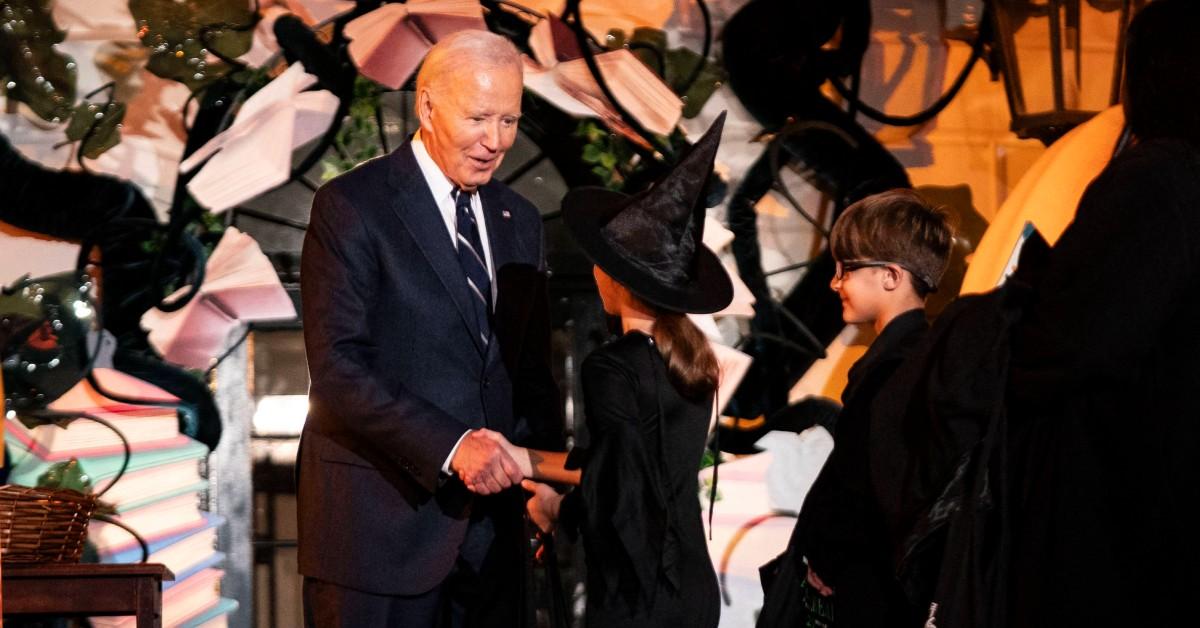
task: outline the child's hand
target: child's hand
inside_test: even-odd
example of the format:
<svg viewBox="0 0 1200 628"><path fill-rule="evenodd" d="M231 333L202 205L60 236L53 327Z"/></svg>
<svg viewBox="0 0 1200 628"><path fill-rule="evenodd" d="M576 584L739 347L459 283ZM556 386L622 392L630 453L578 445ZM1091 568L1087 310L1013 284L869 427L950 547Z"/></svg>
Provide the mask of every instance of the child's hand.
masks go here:
<svg viewBox="0 0 1200 628"><path fill-rule="evenodd" d="M555 489L548 485L530 480L523 480L520 485L532 495L527 501L526 508L530 518L543 533L549 533L553 531L558 517L560 505L563 498Z"/></svg>
<svg viewBox="0 0 1200 628"><path fill-rule="evenodd" d="M813 587L819 594L825 597L832 595L835 592L823 582L812 568L809 565L806 578L809 585Z"/></svg>

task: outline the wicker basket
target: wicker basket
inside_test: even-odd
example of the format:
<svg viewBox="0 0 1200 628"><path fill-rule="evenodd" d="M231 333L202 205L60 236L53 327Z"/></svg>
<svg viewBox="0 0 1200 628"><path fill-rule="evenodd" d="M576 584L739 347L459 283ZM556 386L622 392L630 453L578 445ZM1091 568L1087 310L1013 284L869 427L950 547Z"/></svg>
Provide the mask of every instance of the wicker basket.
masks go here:
<svg viewBox="0 0 1200 628"><path fill-rule="evenodd" d="M84 546L88 524L96 508L96 497L67 489L45 489L3 484L0 488L0 547L3 563L63 563L78 562Z"/></svg>

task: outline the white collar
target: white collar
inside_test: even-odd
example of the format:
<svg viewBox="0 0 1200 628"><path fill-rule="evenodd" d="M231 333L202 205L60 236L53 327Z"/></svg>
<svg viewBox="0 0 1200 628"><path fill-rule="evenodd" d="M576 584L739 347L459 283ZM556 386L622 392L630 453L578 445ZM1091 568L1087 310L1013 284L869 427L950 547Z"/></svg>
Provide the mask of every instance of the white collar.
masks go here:
<svg viewBox="0 0 1200 628"><path fill-rule="evenodd" d="M441 203L442 199L450 196L456 187L440 168L432 158L425 147L418 130L411 141L414 156L421 171L431 191L436 202Z"/></svg>

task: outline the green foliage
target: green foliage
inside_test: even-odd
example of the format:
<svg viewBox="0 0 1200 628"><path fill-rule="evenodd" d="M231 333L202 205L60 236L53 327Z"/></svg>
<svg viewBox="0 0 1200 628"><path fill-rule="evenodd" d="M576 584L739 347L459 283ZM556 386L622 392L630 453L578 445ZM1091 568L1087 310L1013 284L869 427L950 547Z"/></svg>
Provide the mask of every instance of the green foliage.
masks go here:
<svg viewBox="0 0 1200 628"><path fill-rule="evenodd" d="M95 491L92 480L77 458L72 457L69 461L52 464L37 478L36 487L54 490L59 489L69 489L84 494L89 494ZM95 513L100 514L115 514L116 510L111 504L100 501L97 505Z"/></svg>
<svg viewBox="0 0 1200 628"><path fill-rule="evenodd" d="M0 5L0 86L4 86L8 98L26 103L37 116L51 122L59 122L70 116L76 93L76 64L72 58L57 51L53 45L63 41L65 33L57 29L50 12L51 0L4 0Z"/></svg>
<svg viewBox="0 0 1200 628"><path fill-rule="evenodd" d="M678 94L699 63L705 63L697 79L681 98L684 102L683 116L690 118L698 114L704 104L725 78L724 71L717 65L686 48L668 49L666 32L650 28L637 28L630 39L621 31L611 30L606 40L609 50L627 47L648 67L659 75L670 88ZM615 191L624 191L627 182L646 165L628 139L611 131L596 119L583 119L577 126L574 136L583 140L582 161L591 166L591 171L600 185ZM688 144L680 132L676 131L664 140L676 151L685 148Z"/></svg>
<svg viewBox="0 0 1200 628"><path fill-rule="evenodd" d="M84 494L90 493L93 487L90 476L88 476L77 458L72 457L69 461L56 463L50 466L37 478L37 487L51 489L71 489Z"/></svg>
<svg viewBox="0 0 1200 628"><path fill-rule="evenodd" d="M328 180L351 169L362 162L382 154L384 149L379 140L380 131L376 117L376 113L380 106L380 99L383 89L376 83L360 75L356 78L353 97L348 108L348 114L337 134L333 144L334 152L322 159L322 180Z"/></svg>
<svg viewBox="0 0 1200 628"><path fill-rule="evenodd" d="M627 139L612 132L599 121L592 119L582 119L578 124L573 136L584 140L582 156L583 162L592 166L591 171L597 178L600 184L609 189L619 191L623 189L626 181L636 166L635 154Z"/></svg>
<svg viewBox="0 0 1200 628"><path fill-rule="evenodd" d="M66 137L73 142L83 141L78 150L89 159L96 159L103 153L120 142L120 127L126 111L126 104L113 102L97 104L85 100L76 106L66 130Z"/></svg>
<svg viewBox="0 0 1200 628"><path fill-rule="evenodd" d="M146 68L158 76L181 82L194 91L202 88L229 71L229 64L222 62L208 62L208 52L212 51L226 58L234 58L249 50L257 17L244 0L130 0L129 7L138 27L138 38L152 52Z"/></svg>

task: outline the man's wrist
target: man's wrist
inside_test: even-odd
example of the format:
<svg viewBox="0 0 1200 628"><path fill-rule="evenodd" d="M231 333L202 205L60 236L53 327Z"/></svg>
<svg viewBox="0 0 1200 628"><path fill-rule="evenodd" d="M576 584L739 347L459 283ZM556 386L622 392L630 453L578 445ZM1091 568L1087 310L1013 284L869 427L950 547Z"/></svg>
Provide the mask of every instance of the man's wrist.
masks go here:
<svg viewBox="0 0 1200 628"><path fill-rule="evenodd" d="M441 468L442 475L447 476L454 476L455 473L451 466L454 457L463 441L473 430L468 429L461 435L452 448L446 458Z"/></svg>

